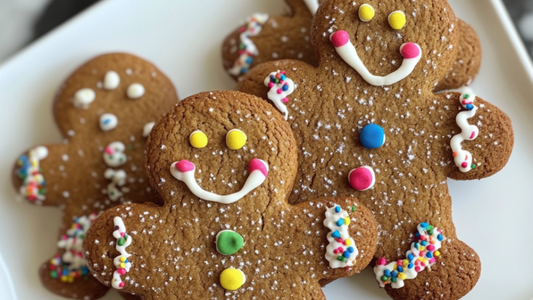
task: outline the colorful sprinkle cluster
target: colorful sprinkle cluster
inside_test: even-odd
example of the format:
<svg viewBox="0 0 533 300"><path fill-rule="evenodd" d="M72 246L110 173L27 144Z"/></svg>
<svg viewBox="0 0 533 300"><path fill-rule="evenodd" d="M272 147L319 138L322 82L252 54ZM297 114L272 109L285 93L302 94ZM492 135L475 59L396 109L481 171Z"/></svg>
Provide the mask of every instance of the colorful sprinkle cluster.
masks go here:
<svg viewBox="0 0 533 300"><path fill-rule="evenodd" d="M461 129L461 133L454 135L450 142L450 146L453 152L454 161L457 167L463 172L468 172L477 167L473 160L472 154L462 148L462 141L471 141L477 138L479 134L479 128L474 125L470 125L467 120L474 117L478 108L474 104L476 96L472 89L464 86L460 91L462 92L459 99L461 106L467 110L459 112L456 118L456 123Z"/></svg>
<svg viewBox="0 0 533 300"><path fill-rule="evenodd" d="M280 87L276 90L277 94L282 94L283 92L287 92L289 89L289 84L285 81L287 80L286 71L279 71L275 74L271 74L270 77L270 82L268 86L269 88L273 88L273 87L277 86ZM287 103L289 100L289 98L285 96L282 100L283 103Z"/></svg>
<svg viewBox="0 0 533 300"><path fill-rule="evenodd" d="M125 284L122 280L121 276L126 274L131 269L131 263L128 258L132 255L125 250L132 242L132 238L126 233L126 229L124 224L122 218L118 217L114 217L114 226L113 236L117 239L116 250L119 251L120 255L114 258L114 263L117 270L113 273L112 286L116 289L122 289Z"/></svg>
<svg viewBox="0 0 533 300"><path fill-rule="evenodd" d="M268 20L268 15L260 14L255 14L249 18L247 25L239 29L240 32L239 57L235 62L233 68L229 70L229 73L235 76L247 73L250 67L253 62L253 57L259 55L258 49L250 38L259 34L262 29L263 24Z"/></svg>
<svg viewBox="0 0 533 300"><path fill-rule="evenodd" d="M40 160L44 159L48 154L47 148L41 146L30 150L28 155L22 155L19 159L17 163L19 167L17 171L18 176L22 179L23 183L20 189L20 193L30 201L45 200L46 188L46 183L40 167Z"/></svg>
<svg viewBox="0 0 533 300"><path fill-rule="evenodd" d="M324 221L324 226L328 227L331 231L327 236L329 243L327 247L325 257L329 262L331 268L344 268L348 269L355 264L355 259L358 254L358 250L353 240L348 233L348 226L350 225L351 221L347 211L342 209L340 206L336 205L335 206L326 210L326 217ZM355 213L355 206L351 206L349 210Z"/></svg>
<svg viewBox="0 0 533 300"><path fill-rule="evenodd" d="M420 272L436 263L437 259L440 255L439 249L444 238L441 230L424 222L417 226L418 231L415 235L411 248L406 254L406 259L395 261L388 264L385 258L380 258L374 268L376 279L379 283L382 288L387 284L391 284L392 288L400 288L404 286L404 280L415 278Z"/></svg>
<svg viewBox="0 0 533 300"><path fill-rule="evenodd" d="M50 276L55 279L58 278L63 282L71 283L76 279L82 277L87 278L89 273L83 253L82 245L87 231L96 219L98 216L94 213L88 216L83 216L75 219L70 229L63 235L58 243L58 247L66 251L62 254L58 254L50 260L49 266L50 270Z"/></svg>

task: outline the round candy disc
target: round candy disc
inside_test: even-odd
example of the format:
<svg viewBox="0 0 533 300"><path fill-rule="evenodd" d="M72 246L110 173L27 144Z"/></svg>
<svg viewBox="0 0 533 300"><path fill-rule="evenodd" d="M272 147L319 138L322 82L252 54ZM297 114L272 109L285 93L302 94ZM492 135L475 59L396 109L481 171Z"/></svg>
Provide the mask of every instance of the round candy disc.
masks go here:
<svg viewBox="0 0 533 300"><path fill-rule="evenodd" d="M208 139L206 135L206 134L199 130L192 132L189 138L190 140L191 145L195 148L200 149L206 147L207 143L208 143Z"/></svg>
<svg viewBox="0 0 533 300"><path fill-rule="evenodd" d="M241 270L231 268L230 268L223 270L220 276L220 282L223 288L227 290L232 291L239 289L245 282L246 278L244 274Z"/></svg>
<svg viewBox="0 0 533 300"><path fill-rule="evenodd" d="M396 30L400 30L400 29L404 28L404 27L406 23L406 16L404 12L400 11L394 11L388 16L388 20L391 27Z"/></svg>
<svg viewBox="0 0 533 300"><path fill-rule="evenodd" d="M235 231L228 230L224 230L219 232L216 237L216 241L217 251L225 255L232 255L239 251L243 246L243 237Z"/></svg>
<svg viewBox="0 0 533 300"><path fill-rule="evenodd" d="M359 191L364 191L369 189L373 187L375 183L375 174L372 168L367 166L363 166L353 170L349 173L348 177L350 185L355 189Z"/></svg>
<svg viewBox="0 0 533 300"><path fill-rule="evenodd" d="M238 150L240 149L246 144L247 138L246 134L242 131L238 129L233 129L228 132L226 138L227 145L230 149L234 150Z"/></svg>
<svg viewBox="0 0 533 300"><path fill-rule="evenodd" d="M376 149L380 147L384 144L385 140L385 135L384 130L381 126L374 124L369 124L362 129L360 133L360 139L361 143L365 148L370 149Z"/></svg>
<svg viewBox="0 0 533 300"><path fill-rule="evenodd" d="M371 6L367 4L362 4L364 5L361 5L358 12L360 20L364 22L368 22L372 20L374 18L375 14L374 8Z"/></svg>

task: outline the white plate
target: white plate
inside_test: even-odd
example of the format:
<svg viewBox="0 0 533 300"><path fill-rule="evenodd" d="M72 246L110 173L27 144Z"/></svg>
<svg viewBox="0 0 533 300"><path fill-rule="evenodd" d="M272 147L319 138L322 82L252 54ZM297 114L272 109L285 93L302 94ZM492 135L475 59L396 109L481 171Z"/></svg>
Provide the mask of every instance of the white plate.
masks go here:
<svg viewBox="0 0 533 300"><path fill-rule="evenodd" d="M221 67L220 45L225 35L247 16L256 11L279 13L283 10L282 0L170 0L166 1L117 0L103 1L36 43L0 67L0 128L1 132L0 157L0 249L10 271L19 299L62 299L51 294L41 286L37 273L38 266L55 253L55 241L59 224L59 211L53 208L41 208L15 201L16 196L9 179L10 168L20 152L40 143L61 142L60 136L52 118L51 107L54 94L64 79L78 65L101 52L124 51L135 53L156 63L175 83L182 98L201 91L233 88L235 84ZM466 20L477 30L482 41L484 54L481 72L474 85L478 94L507 112L513 120L516 138L515 150L507 167L495 176L481 181L467 182L451 182L449 187L454 201L454 219L459 237L478 252L483 262L482 276L477 286L465 299L531 299L533 295L533 256L529 251L533 246L533 237L529 228L533 203L530 196L533 174L533 116L533 85L494 7L486 0L450 0L457 15ZM337 281L324 289L329 299L357 298L362 299L388 299L368 270L360 275ZM104 299L120 299L114 291ZM0 293L4 299L6 289L2 289Z"/></svg>

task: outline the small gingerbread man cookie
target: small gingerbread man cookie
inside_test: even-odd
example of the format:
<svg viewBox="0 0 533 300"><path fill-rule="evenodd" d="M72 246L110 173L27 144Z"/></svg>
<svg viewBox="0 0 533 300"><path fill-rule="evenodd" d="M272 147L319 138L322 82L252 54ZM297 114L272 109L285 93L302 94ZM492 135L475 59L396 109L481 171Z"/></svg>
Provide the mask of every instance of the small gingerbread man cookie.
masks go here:
<svg viewBox="0 0 533 300"><path fill-rule="evenodd" d="M326 1L318 0L285 0L291 9L292 14L288 16L270 16L266 14L257 13L249 17L245 25L236 30L225 39L222 48L222 54L224 67L233 78L238 79L252 68L260 63L284 59L297 59L316 66L317 62L310 38L312 20L320 4ZM479 72L481 61L481 46L475 30L464 21L460 20L450 30L460 31L457 56L453 65L446 76L434 89L438 91L457 88L471 83ZM359 17L362 22L371 22L376 13L374 7L367 5L362 7L358 12ZM370 40L374 36L370 35L365 38Z"/></svg>
<svg viewBox="0 0 533 300"><path fill-rule="evenodd" d="M65 81L57 95L53 109L56 121L65 139L63 144L40 145L31 149L21 156L15 168L13 180L15 186L30 203L45 206L59 206L64 213L58 241L49 241L58 245L57 255L41 266L39 273L45 287L58 295L76 299L95 299L104 295L108 288L96 281L89 272L81 246L88 228L93 224L100 212L122 203L150 201L160 203L159 198L152 192L145 174L144 161L144 151L148 130L144 130L152 122L156 121L179 100L171 81L151 63L132 55L121 53L100 55L82 65Z"/></svg>
<svg viewBox="0 0 533 300"><path fill-rule="evenodd" d="M138 294L144 299L278 299L289 296L294 299L325 299L319 285L341 277L352 275L362 270L371 260L377 241L377 225L371 213L355 199L350 197L329 197L313 200L293 206L287 203L297 171L296 143L289 127L281 115L267 103L256 97L237 92L225 92L200 93L183 100L155 126L147 144L147 165L150 182L164 200L163 206L147 204L126 204L111 209L102 214L88 232L84 245L90 269L101 282L125 292Z"/></svg>
<svg viewBox="0 0 533 300"><path fill-rule="evenodd" d="M481 275L481 262L474 250L458 239L452 217L452 203L447 184L447 178L462 180L480 179L493 175L506 165L513 147L513 132L510 119L504 112L479 97L470 89L463 89L458 93L433 94L434 88L454 65L461 35L458 31L458 20L446 1L420 0L371 0L355 4L350 0L329 0L319 8L313 26L313 43L320 58L318 68L293 59L261 64L250 71L239 84L239 90L263 97L279 110L285 112L298 144L298 172L290 203L298 203L320 196L354 196L372 211L379 224L380 234L374 271L378 282L393 299L460 299L473 288ZM286 84L295 86L286 103L278 101L285 91L281 87ZM279 81L272 85L264 86L270 80Z"/></svg>

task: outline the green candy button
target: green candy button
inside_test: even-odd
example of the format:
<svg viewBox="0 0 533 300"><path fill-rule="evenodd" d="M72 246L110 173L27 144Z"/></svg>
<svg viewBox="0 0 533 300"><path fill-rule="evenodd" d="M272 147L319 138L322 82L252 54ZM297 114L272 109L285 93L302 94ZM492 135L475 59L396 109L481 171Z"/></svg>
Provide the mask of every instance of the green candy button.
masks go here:
<svg viewBox="0 0 533 300"><path fill-rule="evenodd" d="M218 233L217 236L216 243L218 252L225 255L230 255L234 254L240 250L243 246L244 241L242 236L236 232L229 230L225 230Z"/></svg>

